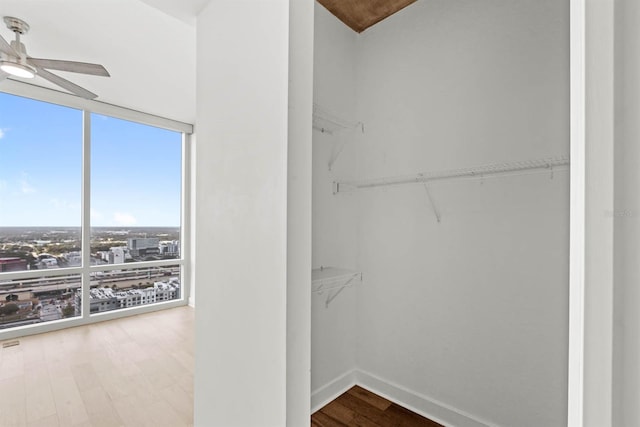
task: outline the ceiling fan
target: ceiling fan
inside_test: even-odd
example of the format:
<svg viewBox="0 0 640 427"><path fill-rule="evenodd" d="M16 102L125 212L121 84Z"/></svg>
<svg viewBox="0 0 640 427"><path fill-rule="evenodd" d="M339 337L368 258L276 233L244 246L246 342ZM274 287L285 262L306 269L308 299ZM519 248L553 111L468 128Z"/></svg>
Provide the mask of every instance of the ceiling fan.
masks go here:
<svg viewBox="0 0 640 427"><path fill-rule="evenodd" d="M13 76L25 78L33 78L37 75L62 88L78 96L89 99L95 99L97 95L47 70L49 69L100 76L109 77L109 73L102 65L89 63L61 60L33 58L27 55L25 46L20 40L21 35L26 34L30 28L28 24L19 18L5 16L4 21L8 28L15 33L15 40L9 43L0 35L0 81L9 76Z"/></svg>

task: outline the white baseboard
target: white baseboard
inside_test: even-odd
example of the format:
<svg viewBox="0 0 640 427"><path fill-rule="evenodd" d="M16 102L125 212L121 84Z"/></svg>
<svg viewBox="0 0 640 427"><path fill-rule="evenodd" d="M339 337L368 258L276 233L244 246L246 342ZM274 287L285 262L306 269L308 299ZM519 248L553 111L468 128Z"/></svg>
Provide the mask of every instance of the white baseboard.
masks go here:
<svg viewBox="0 0 640 427"><path fill-rule="evenodd" d="M355 385L356 371L352 370L338 377L321 387L311 393L311 413L315 412Z"/></svg>
<svg viewBox="0 0 640 427"><path fill-rule="evenodd" d="M311 413L315 412L355 385L358 385L412 411L448 427L501 427L492 422L487 421L429 397L415 392L404 387L367 372L355 369L336 378L325 385L312 392L311 397Z"/></svg>
<svg viewBox="0 0 640 427"><path fill-rule="evenodd" d="M480 419L462 411L438 401L410 390L404 387L385 380L372 374L359 370L355 371L355 383L381 396L410 410L448 427L498 427L497 425Z"/></svg>

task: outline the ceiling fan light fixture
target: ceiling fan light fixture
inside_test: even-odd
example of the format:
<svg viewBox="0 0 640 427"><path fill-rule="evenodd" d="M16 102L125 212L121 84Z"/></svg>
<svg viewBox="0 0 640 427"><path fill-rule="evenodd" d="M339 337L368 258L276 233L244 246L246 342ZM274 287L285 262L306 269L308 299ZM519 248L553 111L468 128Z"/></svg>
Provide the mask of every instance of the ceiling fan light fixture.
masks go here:
<svg viewBox="0 0 640 427"><path fill-rule="evenodd" d="M21 35L28 33L29 25L19 18L4 16L4 21L7 26L15 35L15 40L9 42L0 35L0 80L4 80L7 76L5 74L22 78L33 78L37 76L77 96L87 99L95 99L97 95L70 81L49 71L49 69L97 76L110 77L108 71L100 64L41 58L34 58L27 55L26 47L21 41Z"/></svg>
<svg viewBox="0 0 640 427"><path fill-rule="evenodd" d="M28 65L2 60L0 62L0 69L6 73L17 77L26 78L34 78L36 74L36 69Z"/></svg>

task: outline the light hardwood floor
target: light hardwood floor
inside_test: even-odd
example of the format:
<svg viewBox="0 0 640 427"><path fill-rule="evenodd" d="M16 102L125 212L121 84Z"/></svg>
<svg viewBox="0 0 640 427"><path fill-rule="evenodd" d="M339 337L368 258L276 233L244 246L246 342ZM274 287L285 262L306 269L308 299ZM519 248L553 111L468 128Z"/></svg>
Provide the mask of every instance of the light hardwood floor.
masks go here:
<svg viewBox="0 0 640 427"><path fill-rule="evenodd" d="M19 338L19 345L0 349L0 427L22 426L61 427L92 426L100 427L131 426L165 426L170 427L189 426L193 424L194 312L191 307L181 307L168 310L28 337Z"/></svg>

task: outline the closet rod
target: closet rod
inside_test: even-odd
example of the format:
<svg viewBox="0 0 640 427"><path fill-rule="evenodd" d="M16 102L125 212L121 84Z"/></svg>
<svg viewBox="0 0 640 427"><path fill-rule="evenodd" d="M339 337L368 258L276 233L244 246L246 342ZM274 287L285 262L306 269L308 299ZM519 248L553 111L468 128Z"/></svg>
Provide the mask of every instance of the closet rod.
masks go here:
<svg viewBox="0 0 640 427"><path fill-rule="evenodd" d="M563 156L551 157L542 159L512 162L497 163L467 168L451 170L420 173L408 176L390 177L350 182L334 182L334 194L362 189L400 185L405 184L428 183L437 181L479 179L501 176L523 175L533 173L551 173L552 178L555 171L567 170L570 163L570 158Z"/></svg>

